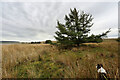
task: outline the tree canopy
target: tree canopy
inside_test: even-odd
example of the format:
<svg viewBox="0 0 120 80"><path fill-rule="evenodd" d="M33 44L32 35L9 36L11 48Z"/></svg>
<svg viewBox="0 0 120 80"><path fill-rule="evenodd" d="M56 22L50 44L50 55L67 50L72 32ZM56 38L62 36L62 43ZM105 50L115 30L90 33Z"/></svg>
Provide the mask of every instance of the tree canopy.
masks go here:
<svg viewBox="0 0 120 80"><path fill-rule="evenodd" d="M79 46L81 43L94 42L102 42L102 37L107 35L108 32L109 34L110 30L110 28L108 31L101 33L103 34L95 35L93 34L89 36L88 35L90 32L90 27L94 26L93 25L92 21L93 19L92 15L90 14L88 14L83 11L82 10L80 14L78 13L80 12L75 9L77 8L72 9L74 10L70 9L70 14L66 15L65 16L65 23L63 24L58 21L57 20L57 24L56 28L59 30L55 32L56 35L54 36L57 41L62 44L67 45L75 45Z"/></svg>

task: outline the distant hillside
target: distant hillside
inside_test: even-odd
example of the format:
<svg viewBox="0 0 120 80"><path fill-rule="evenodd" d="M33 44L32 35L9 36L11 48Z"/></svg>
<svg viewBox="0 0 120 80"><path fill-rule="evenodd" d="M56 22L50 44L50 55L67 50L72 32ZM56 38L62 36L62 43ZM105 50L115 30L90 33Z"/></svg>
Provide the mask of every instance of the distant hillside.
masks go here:
<svg viewBox="0 0 120 80"><path fill-rule="evenodd" d="M0 41L0 43L21 43L18 41Z"/></svg>

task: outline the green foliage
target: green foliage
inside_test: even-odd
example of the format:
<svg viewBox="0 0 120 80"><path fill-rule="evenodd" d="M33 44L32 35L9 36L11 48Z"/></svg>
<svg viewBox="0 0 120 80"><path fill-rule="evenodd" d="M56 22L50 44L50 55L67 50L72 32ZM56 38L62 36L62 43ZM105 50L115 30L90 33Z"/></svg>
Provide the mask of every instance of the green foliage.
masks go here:
<svg viewBox="0 0 120 80"><path fill-rule="evenodd" d="M98 35L94 35L88 36L88 34L90 31L90 26L91 28L93 24L92 22L93 18L92 15L88 14L83 11L82 10L81 14L78 13L80 12L75 9L77 8L72 9L74 10L70 9L70 13L69 15L65 15L65 24L63 24L58 21L57 22L57 27L58 31L55 32L56 36L54 36L59 43L70 46L71 45L75 45L79 46L79 44L89 42L102 42L102 37L108 35L106 34L110 32L110 30L109 30L104 33Z"/></svg>
<svg viewBox="0 0 120 80"><path fill-rule="evenodd" d="M55 43L51 43L52 45L56 45L57 46L59 44Z"/></svg>
<svg viewBox="0 0 120 80"><path fill-rule="evenodd" d="M63 67L63 66L53 62L49 61L35 61L37 62L30 63L26 65L19 65L21 66L14 68L17 69L17 75L15 75L19 78L23 77L24 78L29 78L27 77L32 78L52 78L63 77L64 76Z"/></svg>
<svg viewBox="0 0 120 80"><path fill-rule="evenodd" d="M52 41L50 40L46 40L45 43L48 44L52 44Z"/></svg>
<svg viewBox="0 0 120 80"><path fill-rule="evenodd" d="M103 41L101 37L97 36L96 36L92 34L89 38L88 36L88 40L86 42L90 43L89 42L95 43L99 43Z"/></svg>

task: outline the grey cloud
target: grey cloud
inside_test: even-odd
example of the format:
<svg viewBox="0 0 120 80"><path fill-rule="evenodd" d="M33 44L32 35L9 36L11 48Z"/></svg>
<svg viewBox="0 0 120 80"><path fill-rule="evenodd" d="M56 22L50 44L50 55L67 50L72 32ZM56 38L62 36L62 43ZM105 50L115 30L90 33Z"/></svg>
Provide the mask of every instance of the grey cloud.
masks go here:
<svg viewBox="0 0 120 80"><path fill-rule="evenodd" d="M53 39L54 33L56 30L56 21L59 20L60 22L64 22L64 15L69 13L70 12L69 9L75 7L80 10L80 9L86 11L84 12L91 13L95 18L94 23L96 23L95 26L92 27L95 28L91 31L93 31L93 33L101 31L110 27L105 27L106 25L109 26L113 26L111 27L117 26L116 19L117 16L114 14L116 14L116 8L115 10L116 4L116 3L85 3L81 2L83 3L76 2L78 3L72 2L46 2L48 3L42 2L37 2L39 3L34 2L30 3L31 2L24 3L20 2L8 3L7 2L2 5L3 13L3 15L1 16L3 19L3 29L2 27L3 33L3 39L10 39L29 40L38 40ZM111 19L113 19L113 15L112 17L110 14L111 11L115 11L111 13L115 15L115 16L114 21L110 20L105 20L106 16L106 15L111 16ZM114 37L117 33L117 32L113 34ZM104 20L102 23L102 19ZM116 28L118 27L114 27ZM114 10L111 10L112 9Z"/></svg>

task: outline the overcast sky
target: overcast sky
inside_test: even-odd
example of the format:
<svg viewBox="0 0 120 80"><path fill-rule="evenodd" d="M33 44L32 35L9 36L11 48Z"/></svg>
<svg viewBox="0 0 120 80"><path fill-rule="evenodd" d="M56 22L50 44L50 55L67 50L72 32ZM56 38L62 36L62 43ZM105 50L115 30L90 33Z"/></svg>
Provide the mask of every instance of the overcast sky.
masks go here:
<svg viewBox="0 0 120 80"><path fill-rule="evenodd" d="M93 22L94 24L91 28L91 34L99 34L103 32L104 32L110 28L111 28L111 32L108 35L109 38L113 38L118 37L118 2L3 2L5 3L0 3L0 8L1 6L2 11L0 10L1 13L0 18L2 18L2 40L9 40L28 41L43 41L48 39L55 40L54 37L56 29L56 25L58 19L62 24L64 21L64 15L70 13L70 8L76 8L80 11L83 10L87 13L88 13L92 14L94 18Z"/></svg>

